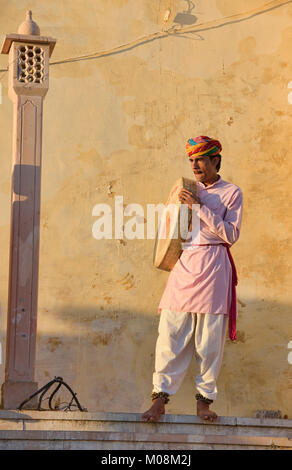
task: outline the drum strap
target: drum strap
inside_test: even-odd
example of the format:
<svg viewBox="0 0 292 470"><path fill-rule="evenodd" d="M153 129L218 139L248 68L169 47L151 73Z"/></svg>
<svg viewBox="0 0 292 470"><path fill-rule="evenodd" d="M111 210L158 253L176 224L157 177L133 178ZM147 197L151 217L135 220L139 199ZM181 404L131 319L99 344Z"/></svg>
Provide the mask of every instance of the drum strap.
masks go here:
<svg viewBox="0 0 292 470"><path fill-rule="evenodd" d="M237 339L236 334L236 317L237 313L236 292L236 287L238 283L238 280L237 273L235 265L230 249L229 245L226 243L218 243L221 245L225 246L227 250L227 252L232 269L232 296L231 305L229 313L229 338L233 341ZM208 246L213 246L218 244L204 244L203 246L207 245ZM201 245L196 245L199 246Z"/></svg>

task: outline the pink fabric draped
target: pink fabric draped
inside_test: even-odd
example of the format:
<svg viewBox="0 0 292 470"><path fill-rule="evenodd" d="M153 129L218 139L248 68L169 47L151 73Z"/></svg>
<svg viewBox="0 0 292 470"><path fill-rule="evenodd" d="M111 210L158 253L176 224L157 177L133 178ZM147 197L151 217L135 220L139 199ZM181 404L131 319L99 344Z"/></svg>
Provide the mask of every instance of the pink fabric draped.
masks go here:
<svg viewBox="0 0 292 470"><path fill-rule="evenodd" d="M231 264L232 270L232 296L231 305L229 313L229 336L232 341L236 340L237 339L236 332L236 322L237 310L236 291L236 287L238 283L238 280L237 273L234 261L228 244L224 243L223 245L227 248L227 253Z"/></svg>

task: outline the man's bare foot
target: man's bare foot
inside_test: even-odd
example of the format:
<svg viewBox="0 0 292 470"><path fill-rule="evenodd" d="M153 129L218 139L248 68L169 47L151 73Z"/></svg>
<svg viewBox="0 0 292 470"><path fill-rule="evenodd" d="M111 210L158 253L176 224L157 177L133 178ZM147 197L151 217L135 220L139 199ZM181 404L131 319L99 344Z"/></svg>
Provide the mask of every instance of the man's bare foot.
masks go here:
<svg viewBox="0 0 292 470"><path fill-rule="evenodd" d="M153 402L153 403L149 410L146 411L142 416L142 420L148 422L157 422L162 414L165 414L165 402L163 398L156 398Z"/></svg>
<svg viewBox="0 0 292 470"><path fill-rule="evenodd" d="M200 400L197 400L197 415L203 420L207 420L212 422L216 420L218 418L217 417L216 413L210 410L209 409L209 405L206 403Z"/></svg>

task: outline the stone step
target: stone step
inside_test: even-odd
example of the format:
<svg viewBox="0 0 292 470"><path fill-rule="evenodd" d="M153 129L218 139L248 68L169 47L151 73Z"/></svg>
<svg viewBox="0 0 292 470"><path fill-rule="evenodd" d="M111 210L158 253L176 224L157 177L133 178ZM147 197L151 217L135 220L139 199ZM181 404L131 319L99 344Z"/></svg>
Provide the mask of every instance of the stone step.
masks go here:
<svg viewBox="0 0 292 470"><path fill-rule="evenodd" d="M216 423L204 423L197 416L189 415L164 415L158 423L145 423L141 421L141 414L135 413L106 413L98 412L94 413L50 411L39 411L25 410L21 411L7 410L0 410L0 450L9 449L64 449L77 450L82 449L125 450L144 449L148 450L227 449L292 449L292 420L280 419L262 419L227 417L219 417Z"/></svg>
<svg viewBox="0 0 292 470"><path fill-rule="evenodd" d="M255 436L209 435L202 436L186 434L152 433L145 433L89 431L0 431L0 450L18 450L22 449L29 450L79 450L83 449L90 450L96 450L100 449L107 450L127 450L155 450L159 449L166 450L223 449L237 450L242 449L246 450L255 449L261 450L266 449L288 450L292 448L291 438Z"/></svg>

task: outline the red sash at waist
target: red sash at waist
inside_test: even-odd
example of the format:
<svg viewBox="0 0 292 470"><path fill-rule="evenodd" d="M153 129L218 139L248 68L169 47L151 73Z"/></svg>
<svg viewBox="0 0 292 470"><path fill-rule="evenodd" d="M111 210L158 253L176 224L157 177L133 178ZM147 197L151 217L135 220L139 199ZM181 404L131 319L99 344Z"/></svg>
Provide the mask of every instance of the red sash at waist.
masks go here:
<svg viewBox="0 0 292 470"><path fill-rule="evenodd" d="M237 314L236 291L236 287L238 283L238 279L235 264L233 258L231 254L229 245L226 243L220 243L216 244L209 244L195 245L198 246L211 246L222 245L226 247L229 260L231 264L232 270L232 296L231 305L229 313L229 338L233 341L237 339L236 334L236 320Z"/></svg>

